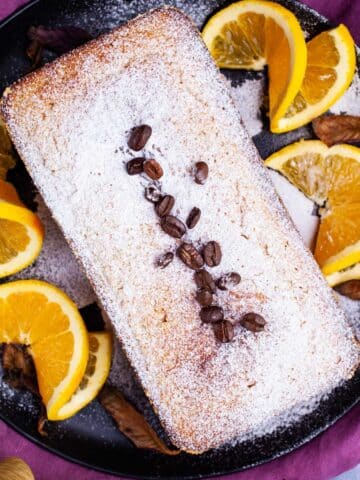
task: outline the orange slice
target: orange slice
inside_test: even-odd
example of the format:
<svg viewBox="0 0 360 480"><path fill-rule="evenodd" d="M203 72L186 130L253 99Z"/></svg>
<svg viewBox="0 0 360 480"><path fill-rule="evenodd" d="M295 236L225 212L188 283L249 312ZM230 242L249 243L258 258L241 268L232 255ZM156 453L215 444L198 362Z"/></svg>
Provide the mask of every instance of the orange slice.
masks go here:
<svg viewBox="0 0 360 480"><path fill-rule="evenodd" d="M356 64L355 45L350 33L343 24L336 28L319 34L307 43L308 59L305 76L301 87L294 100L286 112L284 117L278 120L277 124L272 123L272 131L277 133L289 131L304 125L325 112L340 98L349 86L354 76Z"/></svg>
<svg viewBox="0 0 360 480"><path fill-rule="evenodd" d="M89 355L89 346L88 335L82 318L76 306L67 295L57 288L47 283L36 280L22 280L0 285L0 343L17 343L27 345L34 361L41 397L46 407L49 420L56 419L59 411L69 400L78 387L84 375Z"/></svg>
<svg viewBox="0 0 360 480"><path fill-rule="evenodd" d="M330 148L320 141L315 140L297 142L286 147L270 156L265 162L267 166L281 173L309 198L313 200L319 207L320 223L314 254L316 259L325 275L329 275L354 265L360 261L360 149L349 145L337 145Z"/></svg>
<svg viewBox="0 0 360 480"><path fill-rule="evenodd" d="M110 333L106 332L99 332L95 333L89 333L89 357L84 376L81 381L79 386L70 399L57 413L54 419L61 420L71 417L93 400L97 396L104 384L108 376L110 370L112 354L112 337Z"/></svg>
<svg viewBox="0 0 360 480"><path fill-rule="evenodd" d="M276 128L279 121L287 112L302 84L306 69L307 53L304 36L299 23L294 15L290 11L278 4L270 1L253 0L243 0L232 4L213 15L206 24L202 33L205 43L218 66L222 68L259 70L268 64L269 82L270 119L272 128Z"/></svg>
<svg viewBox="0 0 360 480"><path fill-rule="evenodd" d="M14 187L10 184L0 179L0 278L13 274L23 269L32 263L38 256L42 248L44 233L43 227L37 215L25 207L20 200Z"/></svg>

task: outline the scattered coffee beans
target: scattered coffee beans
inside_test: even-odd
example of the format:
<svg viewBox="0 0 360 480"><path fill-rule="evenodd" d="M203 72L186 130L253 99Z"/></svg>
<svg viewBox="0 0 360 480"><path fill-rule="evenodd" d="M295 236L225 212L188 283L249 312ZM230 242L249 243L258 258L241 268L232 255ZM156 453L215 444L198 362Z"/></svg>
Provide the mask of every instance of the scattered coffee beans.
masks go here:
<svg viewBox="0 0 360 480"><path fill-rule="evenodd" d="M218 306L207 306L202 308L200 312L200 316L201 320L205 323L213 323L221 321L224 319L224 313L222 308Z"/></svg>
<svg viewBox="0 0 360 480"><path fill-rule="evenodd" d="M266 324L266 322L264 318L260 315L256 313L252 312L246 314L240 319L239 323L245 328L250 331L254 332L258 332L263 331Z"/></svg>
<svg viewBox="0 0 360 480"><path fill-rule="evenodd" d="M175 238L180 238L184 235L186 231L186 227L182 221L171 215L165 215L165 216L161 218L161 222L160 225L164 232L171 236Z"/></svg>
<svg viewBox="0 0 360 480"><path fill-rule="evenodd" d="M139 151L139 150L143 149L146 144L152 133L152 130L150 126L146 125L135 126L131 131L130 134L128 141L128 145L132 150Z"/></svg>
<svg viewBox="0 0 360 480"><path fill-rule="evenodd" d="M183 262L187 266L192 269L197 270L203 267L204 263L203 257L193 245L190 243L183 242L180 246L177 251L178 256Z"/></svg>
<svg viewBox="0 0 360 480"><path fill-rule="evenodd" d="M223 343L231 342L234 337L234 327L231 321L224 319L224 311L220 306L212 305L217 286L221 290L230 290L241 282L241 276L235 272L231 272L224 275L215 282L211 274L203 268L205 263L210 267L214 267L220 264L222 257L220 245L215 241L210 241L204 247L201 254L192 243L185 242L181 243L176 252L184 264L195 271L194 279L197 286L196 299L201 306L200 317L203 322L212 324L215 337L219 341ZM126 167L129 175L145 173L153 182L145 187L145 198L155 204L155 211L161 219L160 224L163 231L172 237L179 239L183 237L186 232L186 226L190 229L195 228L201 218L201 210L197 207L193 207L189 213L185 224L176 217L170 214L175 204L175 198L170 195L162 195L158 181L164 174L162 167L155 159L147 159L142 156L128 161ZM128 140L128 146L133 150L138 151L144 148L152 133L151 127L145 124L134 127L131 131ZM266 322L262 316L253 312L243 315L239 322L242 326L253 332L259 332L264 329ZM200 161L195 164L194 177L196 183L202 185L206 182L209 172L207 163ZM339 287L340 293L346 294L352 298L359 299L359 284L348 282ZM162 269L166 268L174 259L174 252L168 251L156 259L156 266Z"/></svg>
<svg viewBox="0 0 360 480"><path fill-rule="evenodd" d="M213 295L209 290L205 289L201 289L196 292L196 299L201 306L210 306L212 303L213 299Z"/></svg>
<svg viewBox="0 0 360 480"><path fill-rule="evenodd" d="M163 269L167 267L173 260L174 258L174 254L171 252L167 252L161 256L157 259L156 264L158 267Z"/></svg>
<svg viewBox="0 0 360 480"><path fill-rule="evenodd" d="M154 159L148 159L150 160L146 160L143 166L144 173L150 178L153 180L159 180L163 175L163 170L160 164Z"/></svg>
<svg viewBox="0 0 360 480"><path fill-rule="evenodd" d="M234 272L231 272L224 275L218 279L216 283L217 287L221 290L230 290L240 283L241 279L241 277L238 273Z"/></svg>
<svg viewBox="0 0 360 480"><path fill-rule="evenodd" d="M216 291L216 287L215 282L213 278L209 272L203 269L202 269L194 273L194 279L196 284L199 289L205 289L211 292L211 293L215 293Z"/></svg>
<svg viewBox="0 0 360 480"><path fill-rule="evenodd" d="M223 321L218 322L213 325L213 328L215 336L219 341L223 343L227 343L232 341L234 337L234 328L231 322L227 320L223 320Z"/></svg>
<svg viewBox="0 0 360 480"><path fill-rule="evenodd" d="M201 185L205 184L206 181L208 176L209 170L207 163L200 161L195 164L195 181L196 183Z"/></svg>
<svg viewBox="0 0 360 480"><path fill-rule="evenodd" d="M145 198L149 201L153 203L157 203L160 199L162 196L160 189L156 184L157 183L151 183L145 187Z"/></svg>
<svg viewBox="0 0 360 480"><path fill-rule="evenodd" d="M203 253L206 264L210 267L214 267L219 265L221 261L222 255L221 249L219 244L215 241L209 241L205 246L203 250Z"/></svg>
<svg viewBox="0 0 360 480"><path fill-rule="evenodd" d="M170 195L165 195L158 201L155 207L156 214L160 217L162 217L169 214L171 211L174 205L175 201L174 197Z"/></svg>
<svg viewBox="0 0 360 480"><path fill-rule="evenodd" d="M142 157L138 157L131 160L127 162L126 166L127 172L130 175L136 175L142 173L144 170L144 164L146 159Z"/></svg>
<svg viewBox="0 0 360 480"><path fill-rule="evenodd" d="M197 224L200 219L201 214L201 210L199 208L195 207L193 207L188 216L187 221L186 219L186 224L189 229L193 229Z"/></svg>

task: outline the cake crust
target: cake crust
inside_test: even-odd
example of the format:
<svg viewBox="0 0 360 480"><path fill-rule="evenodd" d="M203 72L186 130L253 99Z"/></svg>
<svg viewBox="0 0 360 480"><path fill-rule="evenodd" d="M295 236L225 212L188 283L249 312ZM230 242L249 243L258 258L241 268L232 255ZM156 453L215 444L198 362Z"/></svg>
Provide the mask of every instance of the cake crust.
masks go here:
<svg viewBox="0 0 360 480"><path fill-rule="evenodd" d="M306 249L275 192L255 148L244 129L229 94L227 85L213 63L194 25L184 14L174 8L162 8L148 13L62 57L18 81L7 90L2 101L1 111L15 146L69 243L82 264L148 396L173 443L181 449L196 453L217 447L236 438L257 435L293 421L312 409L320 398L353 374L359 360L359 352L343 314L310 254ZM143 197L145 178L127 176L124 164L135 154L127 148L128 131L143 122L154 130L145 153L156 157L164 169L162 189L176 198L175 212L184 220L193 206L202 210L201 221L186 237L198 245L214 239L222 245L223 261L210 272L216 277L230 271L240 272L243 280L232 293L218 291L216 298L224 307L227 318L235 322L244 312L255 311L263 315L267 322L265 330L257 335L236 326L235 340L228 344L218 344L210 326L202 324L199 318L192 272L179 261L173 261L164 271L155 267L155 258L166 251L176 249L177 242L162 232L152 206ZM196 161L205 161L209 166L209 177L205 185L196 185L190 172Z"/></svg>

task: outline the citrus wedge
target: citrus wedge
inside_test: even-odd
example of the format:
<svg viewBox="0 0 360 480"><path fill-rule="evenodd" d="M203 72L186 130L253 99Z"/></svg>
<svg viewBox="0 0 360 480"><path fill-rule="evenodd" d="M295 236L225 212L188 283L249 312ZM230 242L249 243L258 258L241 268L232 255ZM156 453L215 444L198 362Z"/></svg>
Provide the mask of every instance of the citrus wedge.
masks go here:
<svg viewBox="0 0 360 480"><path fill-rule="evenodd" d="M209 19L202 32L203 38L217 65L221 68L260 70L268 64L269 82L269 89L270 115L271 125L277 126L280 119L286 114L301 86L305 73L307 57L306 46L302 30L296 18L289 10L274 2L257 0L243 0L232 4L221 10Z"/></svg>
<svg viewBox="0 0 360 480"><path fill-rule="evenodd" d="M337 145L330 148L320 141L315 140L297 142L286 147L270 156L265 162L267 166L281 173L319 207L320 223L314 254L325 276L351 266L360 261L360 149L349 145Z"/></svg>
<svg viewBox="0 0 360 480"><path fill-rule="evenodd" d="M289 131L304 125L325 112L340 98L349 86L354 76L356 65L355 45L350 33L344 25L339 25L337 28L321 33L307 43L307 66L302 85L294 100L283 117L276 122L272 123L271 128L273 132L277 133Z"/></svg>
<svg viewBox="0 0 360 480"><path fill-rule="evenodd" d="M11 184L0 179L0 278L13 274L23 269L32 263L38 256L41 250L43 241L44 233L43 227L37 215L25 207L20 200L15 189Z"/></svg>
<svg viewBox="0 0 360 480"><path fill-rule="evenodd" d="M333 273L326 276L326 278L328 282L331 287L344 283L351 280L359 280L360 278L360 263L356 263L356 264L349 267L345 269Z"/></svg>
<svg viewBox="0 0 360 480"><path fill-rule="evenodd" d="M81 381L79 386L70 399L57 413L52 419L63 420L70 417L75 414L93 400L98 394L105 382L108 376L110 370L112 353L112 337L110 333L106 332L100 332L96 333L89 333L89 357L84 376Z"/></svg>
<svg viewBox="0 0 360 480"><path fill-rule="evenodd" d="M21 280L0 285L0 343L15 343L27 345L33 358L38 380L39 389L43 402L46 407L49 420L56 419L58 412L69 400L79 385L84 375L89 355L88 335L82 318L78 311L76 306L67 295L57 288L47 283L36 280Z"/></svg>

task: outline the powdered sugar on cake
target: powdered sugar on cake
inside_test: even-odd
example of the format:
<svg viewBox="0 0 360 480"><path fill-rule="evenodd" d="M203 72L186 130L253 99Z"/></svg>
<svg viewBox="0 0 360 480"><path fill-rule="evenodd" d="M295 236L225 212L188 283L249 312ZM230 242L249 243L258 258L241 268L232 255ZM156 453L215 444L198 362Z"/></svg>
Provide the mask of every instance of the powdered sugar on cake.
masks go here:
<svg viewBox="0 0 360 480"><path fill-rule="evenodd" d="M242 125L225 83L217 72L191 24L175 10L165 10L146 16L66 57L30 78L11 92L5 111L14 141L42 194L93 284L155 409L174 443L189 451L202 451L219 445L237 436L268 430L313 408L320 397L351 376L358 362L358 351L343 315L314 262L288 218ZM184 220L193 206L202 209L202 219L187 238L199 245L209 240L219 241L223 252L222 264L211 270L215 277L229 271L239 271L243 280L234 293L220 292L217 297L229 319L236 320L243 312L256 311L267 319L265 332L254 334L236 326L235 341L225 345L217 343L210 327L200 322L194 295L193 273L177 259L164 270L154 268L155 256L176 248L176 241L162 233L152 205L143 198L145 178L127 176L124 165L131 155L126 144L128 130L142 122L151 125L153 132L145 155L157 158L164 170L162 189L176 198L175 213ZM191 174L194 163L201 160L208 162L210 174L205 186L195 185ZM44 133L34 143L32 134L36 129Z"/></svg>

